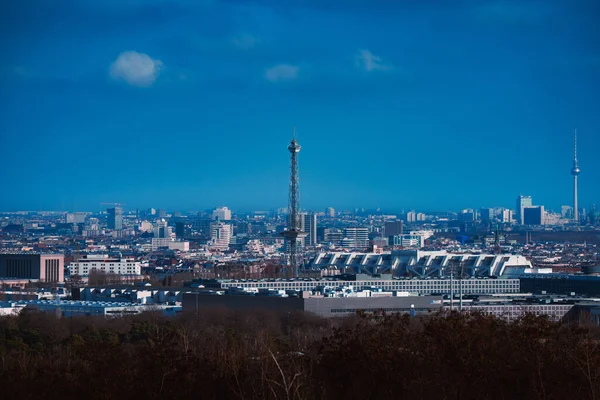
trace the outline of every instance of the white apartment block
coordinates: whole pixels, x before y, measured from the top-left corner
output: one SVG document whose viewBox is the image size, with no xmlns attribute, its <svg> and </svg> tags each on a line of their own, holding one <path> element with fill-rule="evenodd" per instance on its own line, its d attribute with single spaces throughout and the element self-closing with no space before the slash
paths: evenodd
<svg viewBox="0 0 600 400">
<path fill-rule="evenodd" d="M 231 225 L 219 222 L 211 223 L 211 236 L 210 247 L 217 249 L 224 250 L 228 249 L 230 244 L 233 231 Z"/>
<path fill-rule="evenodd" d="M 133 258 L 120 258 L 110 257 L 105 254 L 92 254 L 81 257 L 78 261 L 72 262 L 69 266 L 70 275 L 88 276 L 91 271 L 94 270 L 121 275 L 141 275 L 141 263 Z"/>
</svg>

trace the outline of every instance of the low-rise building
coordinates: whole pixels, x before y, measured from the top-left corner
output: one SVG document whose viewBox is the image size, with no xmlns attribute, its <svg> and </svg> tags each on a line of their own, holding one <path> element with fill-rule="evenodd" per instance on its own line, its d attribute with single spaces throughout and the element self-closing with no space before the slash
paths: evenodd
<svg viewBox="0 0 600 400">
<path fill-rule="evenodd" d="M 121 275 L 141 275 L 141 263 L 133 258 L 124 258 L 114 257 L 104 254 L 91 254 L 84 256 L 77 261 L 72 262 L 69 266 L 69 271 L 71 275 L 87 276 L 93 270 Z"/>
</svg>

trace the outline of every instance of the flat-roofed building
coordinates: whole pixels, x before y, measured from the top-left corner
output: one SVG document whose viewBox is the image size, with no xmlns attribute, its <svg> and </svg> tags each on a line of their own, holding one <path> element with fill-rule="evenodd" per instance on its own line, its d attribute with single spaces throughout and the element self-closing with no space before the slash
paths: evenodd
<svg viewBox="0 0 600 400">
<path fill-rule="evenodd" d="M 252 290 L 281 290 L 310 291 L 325 288 L 335 288 L 352 286 L 355 290 L 378 289 L 389 291 L 407 292 L 420 295 L 437 294 L 448 294 L 452 291 L 459 293 L 461 287 L 464 294 L 520 293 L 520 279 L 480 279 L 474 278 L 461 280 L 457 279 L 384 279 L 358 275 L 355 280 L 339 279 L 299 280 L 204 280 L 199 283 L 207 289 L 223 289 L 236 288 Z"/>
<path fill-rule="evenodd" d="M 64 255 L 60 254 L 17 253 L 19 254 L 0 254 L 0 277 L 5 278 L 9 278 L 38 280 L 44 282 L 64 282 Z"/>
<path fill-rule="evenodd" d="M 69 271 L 71 275 L 88 276 L 91 271 L 95 270 L 107 273 L 112 273 L 120 275 L 141 275 L 141 263 L 133 258 L 125 258 L 111 257 L 105 254 L 90 254 L 82 257 L 77 261 L 72 262 L 69 266 Z"/>
</svg>

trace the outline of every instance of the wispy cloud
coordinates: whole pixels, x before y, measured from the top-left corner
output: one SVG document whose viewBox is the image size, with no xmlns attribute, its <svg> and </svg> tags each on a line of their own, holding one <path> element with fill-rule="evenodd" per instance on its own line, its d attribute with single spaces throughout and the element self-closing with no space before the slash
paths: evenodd
<svg viewBox="0 0 600 400">
<path fill-rule="evenodd" d="M 390 70 L 394 67 L 390 64 L 382 61 L 381 57 L 375 55 L 368 50 L 364 49 L 360 49 L 356 56 L 356 62 L 358 67 L 363 69 L 368 72 L 377 71 L 385 71 Z"/>
<path fill-rule="evenodd" d="M 143 53 L 139 53 L 135 51 L 128 51 L 120 54 L 110 67 L 110 76 L 116 80 L 122 80 L 133 86 L 144 87 L 149 87 L 154 83 L 158 76 L 163 65 L 161 61 L 156 59 L 152 59 L 149 55 Z"/>
<path fill-rule="evenodd" d="M 232 41 L 233 45 L 243 50 L 248 50 L 254 48 L 257 43 L 257 39 L 253 35 L 247 34 L 241 34 L 236 36 L 232 39 Z"/>
<path fill-rule="evenodd" d="M 281 64 L 268 68 L 265 72 L 265 79 L 271 82 L 288 81 L 296 79 L 299 71 L 299 67 L 297 66 L 285 64 Z"/>
</svg>

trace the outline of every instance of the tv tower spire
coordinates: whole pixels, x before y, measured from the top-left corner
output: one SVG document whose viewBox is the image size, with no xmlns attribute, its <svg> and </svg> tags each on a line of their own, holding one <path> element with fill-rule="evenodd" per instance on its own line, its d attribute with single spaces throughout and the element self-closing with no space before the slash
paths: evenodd
<svg viewBox="0 0 600 400">
<path fill-rule="evenodd" d="M 577 131 L 575 128 L 574 133 L 574 149 L 573 162 L 573 166 L 571 170 L 571 174 L 573 175 L 574 183 L 573 201 L 574 213 L 574 222 L 577 224 L 579 221 L 578 198 L 578 175 L 580 174 L 580 170 L 578 166 L 577 151 Z"/>
<path fill-rule="evenodd" d="M 288 229 L 282 233 L 288 243 L 288 258 L 287 263 L 289 267 L 288 276 L 297 276 L 298 268 L 301 263 L 301 252 L 299 248 L 299 239 L 307 236 L 307 233 L 303 232 L 301 228 L 300 218 L 300 214 L 298 164 L 298 154 L 301 148 L 296 139 L 296 130 L 294 126 L 293 138 L 288 147 L 291 157 L 291 165 L 289 189 L 289 199 L 288 210 L 289 214 Z"/>
</svg>

